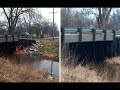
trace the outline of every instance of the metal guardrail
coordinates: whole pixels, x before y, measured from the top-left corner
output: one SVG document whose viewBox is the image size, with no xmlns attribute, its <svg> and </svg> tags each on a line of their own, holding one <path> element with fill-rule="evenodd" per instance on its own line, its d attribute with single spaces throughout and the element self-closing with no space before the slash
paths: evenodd
<svg viewBox="0 0 120 90">
<path fill-rule="evenodd" d="M 95 30 L 96 33 L 104 33 L 105 30 L 107 33 L 113 33 L 113 31 L 117 32 L 115 33 L 120 33 L 120 31 L 110 30 L 106 30 L 98 29 L 81 29 L 81 31 L 85 33 L 86 32 L 93 32 L 91 31 Z M 79 32 L 79 29 L 81 28 L 75 29 L 64 28 L 66 34 L 67 33 L 72 33 Z"/>
<path fill-rule="evenodd" d="M 32 39 L 29 37 L 22 37 L 19 35 L 0 35 L 0 43 L 6 42 L 10 42 L 19 41 L 19 39 Z"/>
<path fill-rule="evenodd" d="M 61 28 L 61 39 L 62 43 L 65 42 L 69 42 L 68 38 L 69 40 L 69 38 L 75 40 L 75 37 L 77 40 L 77 37 L 80 39 L 75 41 L 82 42 L 83 39 L 83 41 L 86 40 L 82 38 L 85 38 L 85 34 L 87 39 L 88 38 L 89 40 L 88 34 L 91 38 L 92 37 L 92 41 L 95 41 L 100 40 L 98 41 L 104 40 L 102 41 L 110 40 L 114 40 L 115 37 L 120 37 L 120 31 L 110 30 L 95 29 L 84 29 L 78 28 L 74 29 L 73 27 L 73 29 L 65 28 Z M 71 39 L 70 42 L 72 42 Z M 90 36 L 91 34 L 92 36 Z M 103 39 L 100 39 L 101 38 Z M 66 40 L 68 41 L 65 41 Z"/>
</svg>

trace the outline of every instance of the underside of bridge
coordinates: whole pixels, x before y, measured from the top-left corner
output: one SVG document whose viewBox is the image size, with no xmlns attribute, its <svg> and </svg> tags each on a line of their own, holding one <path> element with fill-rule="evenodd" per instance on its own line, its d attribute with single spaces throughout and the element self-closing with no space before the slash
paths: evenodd
<svg viewBox="0 0 120 90">
<path fill-rule="evenodd" d="M 22 47 L 27 47 L 32 45 L 32 43 L 36 43 L 35 40 L 31 40 L 21 39 L 21 40 L 13 42 L 8 42 L 0 43 L 0 56 L 14 54 L 16 51 L 16 47 L 23 46 L 19 49 L 21 50 L 24 48 Z"/>
<path fill-rule="evenodd" d="M 106 58 L 110 58 L 116 56 L 120 56 L 120 39 L 118 38 L 114 39 L 116 40 L 108 41 L 97 41 L 85 42 L 69 43 L 64 44 L 63 46 L 62 53 L 63 51 L 62 55 L 66 54 L 66 55 L 74 58 L 75 63 L 79 63 L 84 60 L 84 63 L 93 62 L 97 63 L 102 61 L 106 59 Z"/>
</svg>

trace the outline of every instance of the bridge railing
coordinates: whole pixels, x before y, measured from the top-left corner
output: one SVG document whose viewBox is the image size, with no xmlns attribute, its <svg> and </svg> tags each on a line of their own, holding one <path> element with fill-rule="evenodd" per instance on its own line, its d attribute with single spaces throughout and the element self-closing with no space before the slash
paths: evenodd
<svg viewBox="0 0 120 90">
<path fill-rule="evenodd" d="M 27 37 L 22 38 L 18 35 L 0 35 L 0 43 L 6 42 L 10 42 L 19 41 L 19 39 L 27 39 L 25 38 L 29 39 L 31 38 Z"/>
<path fill-rule="evenodd" d="M 78 28 L 74 29 L 66 28 L 61 28 L 61 39 L 62 43 L 67 43 L 78 42 L 82 42 L 97 41 L 110 41 L 114 39 L 116 37 L 120 37 L 120 31 L 110 30 L 95 29 L 84 29 Z"/>
<path fill-rule="evenodd" d="M 9 42 L 18 41 L 20 37 L 17 35 L 0 35 L 0 43 L 5 42 Z"/>
</svg>

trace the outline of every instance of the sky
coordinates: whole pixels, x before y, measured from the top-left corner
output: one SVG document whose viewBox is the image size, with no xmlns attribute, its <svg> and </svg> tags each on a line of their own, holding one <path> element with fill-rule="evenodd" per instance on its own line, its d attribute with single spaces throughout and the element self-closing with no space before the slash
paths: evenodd
<svg viewBox="0 0 120 90">
<path fill-rule="evenodd" d="M 38 9 L 39 13 L 41 13 L 44 18 L 49 19 L 50 22 L 53 22 L 53 13 L 50 12 L 53 12 L 53 8 L 40 8 Z M 61 23 L 60 16 L 61 18 L 60 13 L 60 8 L 54 8 L 54 12 L 57 12 L 55 13 L 54 14 L 54 21 L 58 26 L 59 30 L 60 28 L 60 21 Z"/>
<path fill-rule="evenodd" d="M 38 8 L 35 10 L 39 13 L 41 13 L 41 14 L 45 19 L 49 19 L 50 22 L 53 22 L 53 13 L 49 13 L 52 12 L 53 12 L 53 8 Z M 58 26 L 58 30 L 60 30 L 60 8 L 54 8 L 54 12 L 57 12 L 55 13 L 54 14 L 54 21 L 57 25 Z M 2 9 L 1 7 L 0 10 L 0 19 L 1 21 L 5 19 L 3 15 L 2 13 L 1 15 Z"/>
</svg>

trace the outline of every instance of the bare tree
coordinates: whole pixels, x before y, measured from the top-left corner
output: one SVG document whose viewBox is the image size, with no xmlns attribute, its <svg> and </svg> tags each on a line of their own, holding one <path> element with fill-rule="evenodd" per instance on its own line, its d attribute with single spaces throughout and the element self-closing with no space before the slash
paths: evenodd
<svg viewBox="0 0 120 90">
<path fill-rule="evenodd" d="M 70 8 L 65 8 L 61 9 L 61 25 L 62 27 L 66 27 L 67 28 L 71 26 L 72 20 L 72 9 Z"/>
<path fill-rule="evenodd" d="M 120 10 L 118 9 L 116 10 L 114 10 L 113 13 L 110 18 L 109 23 L 109 29 L 118 30 L 120 29 Z"/>
<path fill-rule="evenodd" d="M 77 27 L 82 28 L 89 28 L 92 23 L 93 25 L 94 20 L 90 17 L 89 18 L 92 9 L 90 8 L 91 9 L 87 8 L 73 8 L 71 9 L 67 8 L 69 9 L 63 8 L 61 11 L 61 24 L 63 27 L 70 28 L 79 28 Z"/>
<path fill-rule="evenodd" d="M 92 26 L 98 28 L 104 29 L 108 28 L 108 22 L 110 18 L 109 17 L 111 13 L 112 9 L 113 8 L 103 8 L 99 7 L 101 8 L 71 8 L 73 9 L 66 8 L 68 9 L 64 8 L 62 9 L 61 12 L 61 25 L 64 27 L 75 28 L 79 27 L 84 28 L 90 28 L 90 26 Z M 94 18 L 91 18 L 91 16 L 93 16 L 94 14 Z"/>
<path fill-rule="evenodd" d="M 98 15 L 94 14 L 96 15 L 96 19 L 98 24 L 98 27 L 101 29 L 106 29 L 107 27 L 108 21 L 112 8 L 97 8 L 98 12 Z"/>
<path fill-rule="evenodd" d="M 9 34 L 13 34 L 11 35 L 15 34 L 15 29 L 18 19 L 19 18 L 21 14 L 28 12 L 29 12 L 33 9 L 29 8 L 12 8 L 14 7 L 8 8 L 4 8 L 3 6 L 3 11 L 7 19 L 8 24 L 8 28 Z"/>
<path fill-rule="evenodd" d="M 39 36 L 42 37 L 43 26 L 44 20 L 44 19 L 40 13 L 38 14 L 39 13 L 34 13 L 34 17 L 33 20 L 35 33 L 37 36 L 38 38 Z"/>
</svg>

